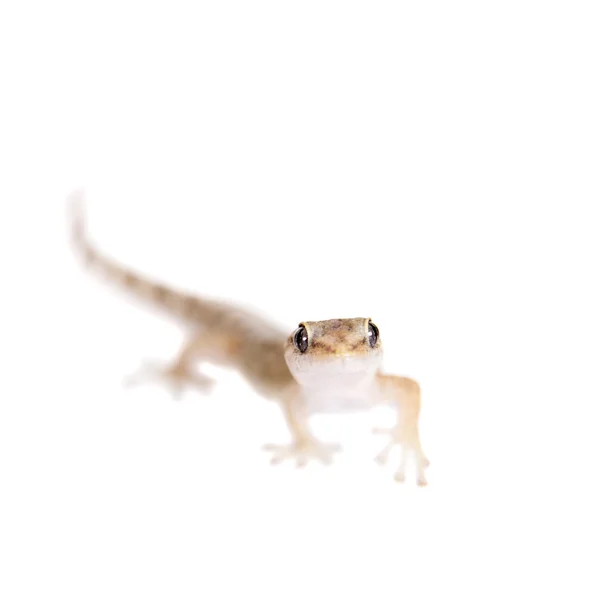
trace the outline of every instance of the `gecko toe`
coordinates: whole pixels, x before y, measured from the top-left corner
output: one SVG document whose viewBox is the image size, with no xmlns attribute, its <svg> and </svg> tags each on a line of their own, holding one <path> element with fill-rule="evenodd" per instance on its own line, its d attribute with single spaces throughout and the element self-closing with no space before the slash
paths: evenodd
<svg viewBox="0 0 600 600">
<path fill-rule="evenodd" d="M 397 446 L 401 452 L 400 464 L 394 475 L 394 479 L 398 482 L 404 482 L 406 478 L 405 473 L 408 460 L 413 457 L 414 464 L 417 471 L 417 485 L 422 486 L 428 485 L 424 475 L 424 469 L 429 465 L 429 461 L 425 456 L 420 445 L 419 441 L 406 436 L 402 429 L 397 427 L 387 429 L 381 428 L 373 428 L 373 432 L 379 434 L 385 434 L 389 436 L 389 440 L 382 450 L 375 457 L 375 461 L 380 465 L 384 465 L 387 461 L 392 450 Z"/>
<path fill-rule="evenodd" d="M 341 450 L 340 444 L 326 444 L 313 440 L 307 440 L 286 445 L 266 444 L 262 446 L 262 450 L 272 453 L 271 460 L 271 465 L 277 465 L 288 459 L 294 461 L 297 468 L 301 469 L 307 466 L 313 460 L 318 461 L 326 465 L 332 464 L 333 460 L 333 455 Z"/>
<path fill-rule="evenodd" d="M 390 453 L 393 448 L 394 444 L 393 442 L 389 442 L 374 458 L 375 462 L 379 465 L 382 466 L 386 464 L 389 458 Z"/>
<path fill-rule="evenodd" d="M 402 483 L 405 482 L 406 476 L 405 477 L 405 473 L 403 470 L 399 470 L 394 474 L 394 478 L 396 482 Z"/>
</svg>

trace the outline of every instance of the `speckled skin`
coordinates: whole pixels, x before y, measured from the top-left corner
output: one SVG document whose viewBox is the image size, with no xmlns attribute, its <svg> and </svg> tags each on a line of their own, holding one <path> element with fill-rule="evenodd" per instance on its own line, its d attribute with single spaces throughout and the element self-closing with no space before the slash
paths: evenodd
<svg viewBox="0 0 600 600">
<path fill-rule="evenodd" d="M 369 318 L 353 318 L 303 322 L 308 338 L 307 349 L 302 353 L 293 341 L 296 330 L 289 335 L 253 314 L 235 306 L 190 295 L 149 280 L 102 256 L 89 242 L 85 233 L 80 193 L 71 198 L 72 236 L 75 249 L 86 265 L 140 298 L 159 306 L 189 325 L 191 333 L 179 356 L 167 367 L 147 368 L 126 379 L 130 384 L 142 381 L 150 376 L 157 376 L 170 384 L 178 394 L 184 385 L 190 384 L 207 393 L 214 382 L 194 369 L 197 364 L 210 363 L 237 368 L 260 395 L 278 402 L 288 425 L 292 439 L 290 445 L 268 445 L 264 448 L 272 454 L 272 464 L 291 458 L 301 467 L 313 458 L 329 464 L 335 452 L 341 450 L 337 444 L 325 444 L 316 439 L 308 427 L 308 417 L 312 412 L 369 409 L 378 404 L 387 404 L 397 407 L 398 418 L 395 427 L 382 432 L 389 436 L 389 442 L 375 460 L 385 462 L 392 448 L 397 445 L 402 449 L 401 463 L 395 474 L 396 481 L 404 481 L 407 458 L 413 456 L 417 483 L 422 486 L 427 484 L 424 471 L 428 464 L 419 439 L 420 387 L 414 380 L 381 373 L 380 368 L 383 350 L 380 336 L 373 346 L 369 343 Z"/>
</svg>

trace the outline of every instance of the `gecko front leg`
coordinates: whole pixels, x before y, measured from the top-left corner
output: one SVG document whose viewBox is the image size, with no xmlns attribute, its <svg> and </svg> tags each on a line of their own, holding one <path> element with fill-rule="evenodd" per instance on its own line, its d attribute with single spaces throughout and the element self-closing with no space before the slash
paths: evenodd
<svg viewBox="0 0 600 600">
<path fill-rule="evenodd" d="M 263 446 L 263 450 L 272 453 L 271 464 L 276 465 L 286 460 L 294 460 L 297 467 L 304 467 L 313 459 L 327 465 L 332 464 L 334 454 L 341 451 L 341 445 L 333 443 L 325 443 L 315 438 L 309 429 L 301 390 L 298 385 L 294 385 L 285 392 L 281 401 L 282 410 L 292 438 L 291 442 L 285 445 L 267 444 Z"/>
<path fill-rule="evenodd" d="M 391 429 L 374 429 L 375 433 L 382 433 L 389 436 L 389 441 L 375 459 L 379 464 L 385 464 L 391 451 L 395 446 L 399 446 L 401 451 L 401 462 L 395 474 L 395 479 L 400 482 L 405 481 L 408 459 L 411 455 L 414 460 L 418 486 L 427 486 L 425 470 L 429 465 L 429 461 L 426 456 L 421 445 L 418 427 L 418 422 L 420 410 L 420 388 L 417 382 L 409 378 L 378 374 L 377 379 L 379 383 L 383 401 L 397 406 L 398 415 L 396 424 Z"/>
</svg>

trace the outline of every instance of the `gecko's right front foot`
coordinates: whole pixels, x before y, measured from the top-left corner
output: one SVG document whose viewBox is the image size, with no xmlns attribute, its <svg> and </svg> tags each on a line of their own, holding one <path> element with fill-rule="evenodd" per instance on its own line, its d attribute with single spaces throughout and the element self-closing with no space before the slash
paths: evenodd
<svg viewBox="0 0 600 600">
<path fill-rule="evenodd" d="M 297 467 L 304 467 L 312 460 L 317 460 L 324 464 L 328 465 L 332 463 L 334 454 L 341 451 L 341 446 L 338 444 L 324 443 L 310 437 L 309 439 L 297 440 L 290 444 L 285 445 L 267 444 L 263 446 L 263 450 L 272 453 L 271 464 L 276 465 L 288 459 L 295 460 Z"/>
<path fill-rule="evenodd" d="M 186 368 L 178 364 L 167 367 L 157 364 L 143 363 L 139 369 L 124 379 L 123 384 L 126 387 L 130 387 L 153 381 L 158 381 L 164 384 L 172 395 L 174 399 L 180 399 L 184 391 L 186 385 L 194 387 L 204 394 L 210 393 L 215 382 L 212 379 L 202 374 L 191 372 Z"/>
</svg>

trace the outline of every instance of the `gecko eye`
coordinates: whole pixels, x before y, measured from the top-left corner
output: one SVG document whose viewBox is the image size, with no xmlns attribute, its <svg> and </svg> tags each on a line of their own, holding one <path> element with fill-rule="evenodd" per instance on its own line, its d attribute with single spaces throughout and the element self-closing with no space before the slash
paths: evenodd
<svg viewBox="0 0 600 600">
<path fill-rule="evenodd" d="M 306 352 L 308 348 L 308 336 L 307 331 L 305 327 L 301 325 L 294 334 L 293 339 L 295 345 L 298 350 L 302 353 Z"/>
<path fill-rule="evenodd" d="M 375 346 L 379 338 L 379 331 L 378 329 L 373 323 L 369 322 L 368 329 L 368 338 L 369 344 L 372 348 L 373 347 Z"/>
</svg>

